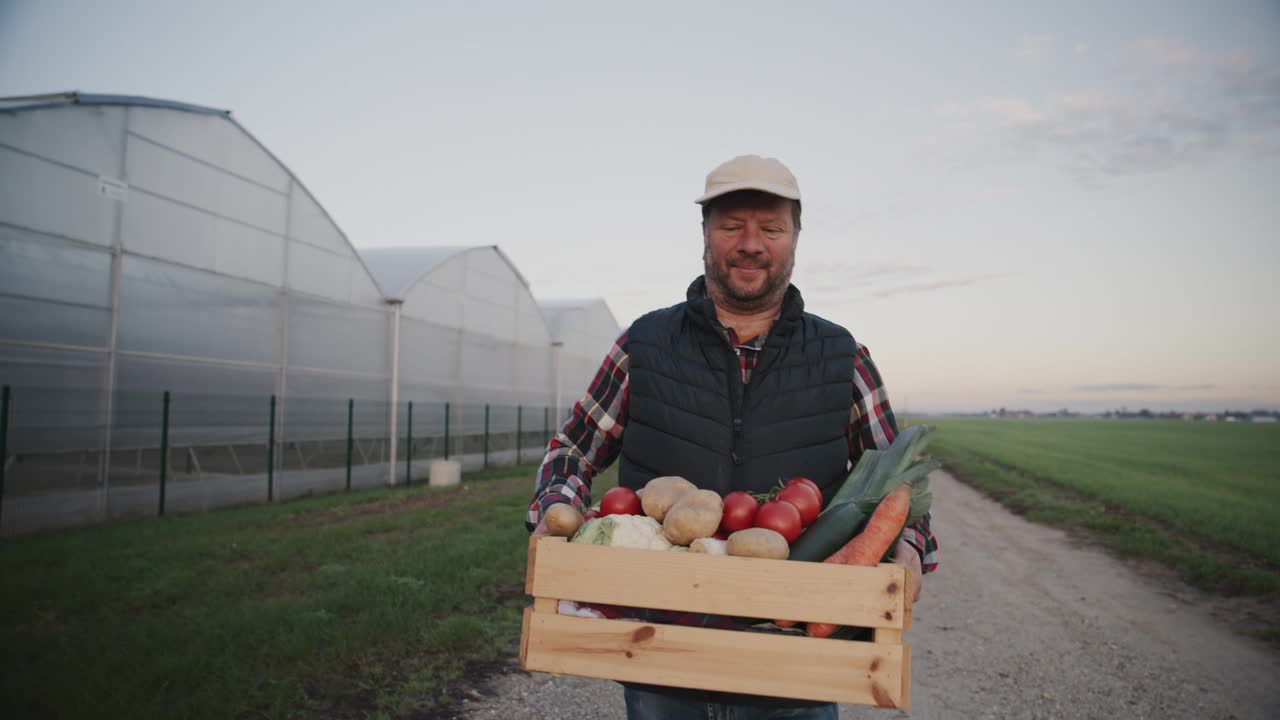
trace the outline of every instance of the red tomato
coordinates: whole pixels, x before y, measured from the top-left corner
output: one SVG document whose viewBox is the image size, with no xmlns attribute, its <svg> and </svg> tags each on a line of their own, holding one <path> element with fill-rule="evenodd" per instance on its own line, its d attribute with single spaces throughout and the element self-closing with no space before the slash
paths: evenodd
<svg viewBox="0 0 1280 720">
<path fill-rule="evenodd" d="M 718 540 L 728 540 L 728 534 L 724 529 L 720 529 L 715 533 L 713 534 L 712 538 Z"/>
<path fill-rule="evenodd" d="M 722 517 L 721 528 L 729 533 L 751 528 L 760 505 L 750 493 L 743 491 L 734 491 L 724 497 L 724 505 Z"/>
<path fill-rule="evenodd" d="M 606 492 L 601 500 L 600 509 L 600 514 L 604 516 L 617 514 L 636 515 L 641 514 L 641 502 L 635 492 L 629 488 L 623 487 L 615 487 Z"/>
<path fill-rule="evenodd" d="M 802 527 L 808 527 L 818 516 L 821 510 L 821 503 L 817 496 L 804 485 L 798 484 L 784 488 L 778 495 L 777 500 L 791 504 L 799 511 Z"/>
<path fill-rule="evenodd" d="M 802 527 L 800 513 L 793 504 L 776 500 L 767 502 L 760 506 L 754 521 L 754 527 L 771 529 L 782 535 L 789 545 L 793 543 L 800 534 Z"/>
<path fill-rule="evenodd" d="M 815 482 L 805 477 L 795 477 L 790 479 L 786 482 L 784 487 L 790 487 L 797 484 L 811 489 L 817 497 L 820 507 L 824 499 L 821 491 Z"/>
</svg>

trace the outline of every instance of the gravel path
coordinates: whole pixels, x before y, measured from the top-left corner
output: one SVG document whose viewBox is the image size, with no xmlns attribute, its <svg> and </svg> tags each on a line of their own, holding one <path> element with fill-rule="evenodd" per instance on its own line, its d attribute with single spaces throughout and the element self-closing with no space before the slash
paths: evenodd
<svg viewBox="0 0 1280 720">
<path fill-rule="evenodd" d="M 1258 642 L 1235 634 L 1209 612 L 1212 604 L 1183 587 L 1141 575 L 1098 549 L 1079 546 L 1058 530 L 1028 523 L 942 472 L 931 478 L 935 497 L 935 529 L 943 546 L 941 571 L 926 578 L 925 593 L 914 614 L 914 627 L 906 636 L 913 650 L 912 718 L 1060 718 L 1261 719 L 1280 717 L 1280 655 Z M 466 703 L 464 717 L 474 720 L 625 718 L 620 686 L 608 681 L 517 672 L 489 681 L 475 701 Z M 842 705 L 840 718 L 904 718 L 903 713 Z"/>
</svg>

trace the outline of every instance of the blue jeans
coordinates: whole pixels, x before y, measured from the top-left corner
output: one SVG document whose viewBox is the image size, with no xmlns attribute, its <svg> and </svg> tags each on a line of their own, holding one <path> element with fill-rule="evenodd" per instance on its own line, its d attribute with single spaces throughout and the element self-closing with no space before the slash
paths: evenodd
<svg viewBox="0 0 1280 720">
<path fill-rule="evenodd" d="M 836 720 L 838 716 L 837 706 L 833 704 L 799 707 L 772 707 L 764 705 L 740 704 L 710 701 L 709 695 L 706 699 L 667 695 L 629 686 L 624 688 L 628 720 Z"/>
</svg>

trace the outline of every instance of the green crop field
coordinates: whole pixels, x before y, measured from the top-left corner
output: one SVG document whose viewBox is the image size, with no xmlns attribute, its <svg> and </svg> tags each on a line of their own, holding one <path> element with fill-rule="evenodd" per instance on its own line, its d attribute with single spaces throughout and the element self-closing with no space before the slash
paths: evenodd
<svg viewBox="0 0 1280 720">
<path fill-rule="evenodd" d="M 1233 591 L 1270 591 L 1276 588 L 1275 566 L 1280 565 L 1280 425 L 1241 423 L 1074 419 L 1015 420 L 930 418 L 924 421 L 940 429 L 934 452 L 966 479 L 1019 509 L 1048 520 L 1107 529 L 1119 549 L 1172 561 L 1200 584 Z M 1199 558 L 1178 557 L 1186 551 Z"/>
</svg>

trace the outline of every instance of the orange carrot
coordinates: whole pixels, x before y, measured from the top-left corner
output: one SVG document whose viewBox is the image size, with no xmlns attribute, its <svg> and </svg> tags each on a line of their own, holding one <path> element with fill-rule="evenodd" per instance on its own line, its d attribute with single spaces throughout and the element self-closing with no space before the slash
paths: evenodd
<svg viewBox="0 0 1280 720">
<path fill-rule="evenodd" d="M 903 484 L 887 495 L 879 504 L 863 530 L 825 561 L 849 565 L 874 566 L 880 561 L 904 527 L 911 503 L 911 484 Z M 806 629 L 808 636 L 827 638 L 839 628 L 835 624 L 810 622 Z"/>
</svg>

